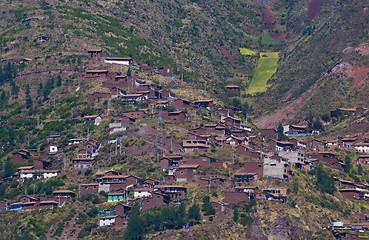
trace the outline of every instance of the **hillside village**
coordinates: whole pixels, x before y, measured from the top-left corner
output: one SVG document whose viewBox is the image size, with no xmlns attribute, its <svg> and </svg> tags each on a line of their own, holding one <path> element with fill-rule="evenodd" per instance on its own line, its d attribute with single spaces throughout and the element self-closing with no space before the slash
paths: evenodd
<svg viewBox="0 0 369 240">
<path fill-rule="evenodd" d="M 82 125 L 88 129 L 83 137 L 66 139 L 60 132 L 53 130 L 51 135 L 45 136 L 46 144 L 42 149 L 16 149 L 12 152 L 10 161 L 14 171 L 2 180 L 2 184 L 17 182 L 21 184 L 35 185 L 39 181 L 59 179 L 40 194 L 29 188 L 28 192 L 0 202 L 2 212 L 23 212 L 59 208 L 77 205 L 89 198 L 100 209 L 93 228 L 107 228 L 124 229 L 130 226 L 130 210 L 138 206 L 142 213 L 164 206 L 191 205 L 197 194 L 210 197 L 203 199 L 201 216 L 194 217 L 191 225 L 234 219 L 238 206 L 253 206 L 259 202 L 267 201 L 297 208 L 299 203 L 292 200 L 293 194 L 287 185 L 302 173 L 311 175 L 319 180 L 319 174 L 328 175 L 328 187 L 323 184 L 324 191 L 332 192 L 337 189 L 336 196 L 356 202 L 369 200 L 369 184 L 356 177 L 357 181 L 347 180 L 350 173 L 354 168 L 357 174 L 362 175 L 369 161 L 369 136 L 357 134 L 331 138 L 321 134 L 335 122 L 355 116 L 367 116 L 367 109 L 362 107 L 332 109 L 325 122 L 301 122 L 269 129 L 258 129 L 239 108 L 232 106 L 222 107 L 217 100 L 204 98 L 198 94 L 196 99 L 187 99 L 174 91 L 179 87 L 187 91 L 192 91 L 192 85 L 174 77 L 170 67 L 157 67 L 144 63 L 135 63 L 133 58 L 109 57 L 100 49 L 87 50 L 86 55 L 99 68 L 89 68 L 82 73 L 77 88 L 85 82 L 92 82 L 104 91 L 86 93 L 85 97 L 89 104 L 105 102 L 104 109 L 96 114 L 85 114 L 67 117 L 77 125 Z M 348 219 L 334 219 L 335 223 L 327 221 L 326 226 L 340 239 L 354 239 L 356 230 L 365 231 L 369 229 L 368 215 L 363 217 L 359 224 L 350 223 Z M 135 73 L 156 74 L 167 79 L 165 85 L 138 77 Z M 240 94 L 238 85 L 228 85 L 227 90 L 231 94 Z M 242 225 L 248 225 L 248 215 L 241 213 Z M 74 182 L 74 187 L 63 184 L 64 179 Z M 112 72 L 112 66 L 117 69 L 124 67 L 127 71 Z M 123 108 L 115 107 L 118 102 Z M 352 232 L 342 231 L 352 228 Z M 336 222 L 345 221 L 345 225 Z M 63 70 L 58 73 L 63 77 Z M 145 172 L 139 168 L 150 170 Z M 348 228 L 342 226 L 356 226 Z"/>
</svg>

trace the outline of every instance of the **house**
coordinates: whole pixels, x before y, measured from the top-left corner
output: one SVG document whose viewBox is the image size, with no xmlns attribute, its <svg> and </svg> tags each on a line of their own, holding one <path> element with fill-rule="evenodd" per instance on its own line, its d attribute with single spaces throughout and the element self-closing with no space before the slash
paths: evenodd
<svg viewBox="0 0 369 240">
<path fill-rule="evenodd" d="M 166 77 L 172 77 L 173 73 L 172 72 L 172 68 L 164 67 L 160 68 L 159 67 L 159 71 L 160 75 L 162 75 Z"/>
<path fill-rule="evenodd" d="M 97 58 L 100 59 L 102 54 L 102 49 L 89 49 L 87 52 L 89 56 L 93 58 Z"/>
<path fill-rule="evenodd" d="M 180 166 L 179 166 L 176 172 L 176 181 L 179 182 L 186 182 L 192 180 L 194 176 L 194 172 L 198 169 L 199 165 L 182 165 Z"/>
<path fill-rule="evenodd" d="M 86 70 L 86 77 L 90 78 L 95 77 L 99 77 L 101 76 L 106 77 L 108 74 L 108 70 Z"/>
<path fill-rule="evenodd" d="M 313 155 L 316 158 L 325 165 L 331 168 L 332 168 L 336 169 L 340 171 L 344 171 L 344 168 L 345 164 L 343 163 L 338 159 L 337 159 L 335 154 L 331 152 L 323 152 Z"/>
<path fill-rule="evenodd" d="M 121 216 L 115 215 L 108 215 L 110 216 L 99 217 L 99 227 L 108 226 L 114 226 L 119 227 L 123 225 L 123 218 Z"/>
<path fill-rule="evenodd" d="M 368 153 L 369 153 L 369 143 L 357 143 L 353 144 L 353 145 L 357 152 Z"/>
<path fill-rule="evenodd" d="M 297 168 L 302 169 L 304 165 L 304 153 L 299 151 L 279 151 L 278 154 L 279 156 L 284 158 L 287 159 L 289 164 L 292 165 L 296 166 Z"/>
<path fill-rule="evenodd" d="M 92 123 L 95 125 L 99 125 L 101 123 L 102 119 L 100 115 L 91 115 L 83 117 L 84 118 L 84 122 L 85 124 Z"/>
<path fill-rule="evenodd" d="M 57 203 L 58 201 L 58 206 L 63 206 L 65 202 L 70 201 L 71 201 L 75 194 L 73 191 L 67 190 L 57 190 L 53 191 L 53 201 L 54 199 Z"/>
<path fill-rule="evenodd" d="M 231 93 L 238 94 L 240 91 L 240 87 L 236 85 L 227 85 L 226 88 L 227 91 Z"/>
<path fill-rule="evenodd" d="M 108 203 L 114 202 L 125 201 L 126 201 L 127 197 L 127 191 L 125 190 L 120 190 L 117 192 L 110 192 L 108 195 Z"/>
<path fill-rule="evenodd" d="M 223 125 L 229 128 L 236 128 L 236 129 L 240 128 L 241 122 L 241 120 L 240 119 L 228 116 L 229 117 L 225 117 L 222 121 Z"/>
<path fill-rule="evenodd" d="M 58 151 L 58 147 L 56 146 L 49 146 L 49 154 L 56 154 Z"/>
<path fill-rule="evenodd" d="M 356 161 L 357 163 L 361 164 L 365 164 L 365 165 L 369 164 L 369 155 L 360 155 Z"/>
<path fill-rule="evenodd" d="M 161 169 L 164 171 L 170 168 L 174 167 L 178 167 L 179 163 L 179 162 L 182 158 L 182 156 L 166 156 L 161 159 L 159 164 L 160 164 Z"/>
<path fill-rule="evenodd" d="M 313 139 L 312 142 L 312 149 L 315 151 L 324 151 L 325 144 L 321 141 L 316 139 Z"/>
<path fill-rule="evenodd" d="M 166 111 L 162 111 L 162 118 L 167 121 L 169 121 L 175 124 L 181 124 L 185 123 L 186 117 L 185 113 L 181 111 L 171 112 Z"/>
<path fill-rule="evenodd" d="M 278 134 L 276 130 L 274 129 L 261 129 L 260 133 L 265 137 L 268 137 L 272 139 L 277 139 L 278 135 L 277 137 Z"/>
<path fill-rule="evenodd" d="M 306 135 L 308 128 L 307 126 L 303 125 L 290 125 L 289 127 L 289 131 L 285 134 L 289 136 L 293 136 Z"/>
<path fill-rule="evenodd" d="M 128 205 L 120 203 L 116 205 L 115 208 L 115 214 L 119 216 L 123 216 L 122 217 L 126 215 L 127 215 L 127 214 L 131 209 L 132 207 Z"/>
<path fill-rule="evenodd" d="M 35 175 L 37 179 L 43 179 L 41 178 L 48 179 L 46 178 L 56 177 L 60 171 L 58 170 L 25 170 L 20 173 L 20 177 L 21 179 L 30 178 L 34 178 Z"/>
<path fill-rule="evenodd" d="M 34 170 L 40 170 L 49 168 L 51 166 L 51 162 L 50 160 L 42 159 L 35 158 L 33 161 L 33 164 Z"/>
<path fill-rule="evenodd" d="M 258 174 L 256 173 L 250 173 L 240 172 L 236 172 L 233 177 L 235 183 L 240 184 L 244 183 L 248 184 L 252 182 L 256 182 L 258 178 Z"/>
<path fill-rule="evenodd" d="M 131 175 L 110 175 L 101 177 L 102 183 L 105 184 L 110 184 L 110 189 L 111 191 L 119 189 L 126 189 L 130 187 L 135 187 L 133 186 L 139 185 L 143 183 L 143 180 L 135 176 Z"/>
<path fill-rule="evenodd" d="M 171 103 L 175 108 L 176 110 L 193 109 L 193 106 L 191 102 L 187 100 L 181 99 L 177 99 L 171 102 Z"/>
<path fill-rule="evenodd" d="M 286 201 L 287 197 L 287 189 L 279 189 L 273 188 L 269 188 L 267 189 L 263 189 L 263 191 L 266 195 L 266 199 L 268 200 L 281 201 Z"/>
<path fill-rule="evenodd" d="M 135 111 L 123 112 L 122 114 L 123 116 L 128 117 L 134 119 L 141 118 L 145 116 L 147 114 L 143 111 L 137 110 L 139 111 Z"/>
<path fill-rule="evenodd" d="M 223 212 L 225 212 L 229 210 L 230 209 L 229 204 L 225 202 L 220 201 L 218 202 L 211 202 L 211 205 L 213 209 L 214 209 L 216 213 Z"/>
<path fill-rule="evenodd" d="M 172 183 L 176 182 L 176 179 L 174 175 L 165 175 L 163 178 L 163 182 L 166 183 Z"/>
<path fill-rule="evenodd" d="M 282 151 L 289 151 L 293 150 L 295 145 L 291 142 L 287 141 L 276 141 L 276 149 L 275 149 L 277 152 Z"/>
<path fill-rule="evenodd" d="M 242 172 L 247 173 L 255 173 L 260 177 L 264 176 L 264 166 L 263 168 L 264 163 L 262 162 L 247 162 L 243 163 L 243 168 Z"/>
<path fill-rule="evenodd" d="M 171 199 L 172 198 L 181 198 L 186 196 L 187 194 L 187 188 L 179 185 L 158 185 L 153 188 L 158 190 L 163 192 L 169 195 Z"/>
<path fill-rule="evenodd" d="M 191 152 L 197 149 L 209 149 L 211 146 L 209 142 L 205 140 L 184 140 L 183 143 L 183 147 L 186 153 Z"/>
<path fill-rule="evenodd" d="M 338 108 L 334 110 L 330 113 L 331 118 L 338 118 L 343 115 L 343 116 L 347 116 L 354 115 L 356 112 L 356 110 L 352 108 Z"/>
<path fill-rule="evenodd" d="M 244 192 L 225 192 L 225 198 L 224 202 L 229 204 L 232 205 L 236 205 L 245 203 L 249 201 L 250 199 L 250 197 L 248 193 Z"/>
<path fill-rule="evenodd" d="M 342 138 L 339 142 L 340 145 L 344 147 L 350 148 L 350 147 L 354 146 L 354 145 L 358 139 L 357 137 L 345 137 L 347 138 Z"/>
<path fill-rule="evenodd" d="M 212 176 L 212 177 L 205 178 L 205 177 L 199 179 L 199 183 L 201 187 L 203 187 L 210 188 L 211 186 L 216 187 L 223 186 L 225 183 L 226 179 L 220 177 L 216 177 Z"/>
<path fill-rule="evenodd" d="M 141 203 L 141 208 L 143 212 L 144 212 L 154 207 L 168 205 L 170 201 L 170 196 L 167 194 L 162 192 L 158 192 L 152 192 L 152 196 L 150 197 L 144 198 Z"/>
<path fill-rule="evenodd" d="M 14 153 L 13 154 L 13 158 L 12 160 L 13 164 L 26 163 L 30 159 L 31 155 L 30 151 L 28 150 L 19 150 L 18 152 Z"/>
<path fill-rule="evenodd" d="M 169 105 L 169 101 L 167 100 L 159 100 L 156 102 L 156 106 L 159 107 L 168 107 Z"/>
<path fill-rule="evenodd" d="M 81 184 L 80 187 L 80 192 L 81 196 L 91 194 L 97 194 L 99 191 L 99 184 L 97 183 L 92 183 L 88 184 Z"/>
<path fill-rule="evenodd" d="M 241 124 L 240 127 L 240 129 L 245 130 L 248 132 L 252 132 L 252 130 L 251 126 L 245 124 Z"/>
<path fill-rule="evenodd" d="M 213 100 L 196 100 L 198 101 L 193 101 L 194 106 L 197 107 L 202 107 L 207 108 L 213 106 Z"/>
<path fill-rule="evenodd" d="M 307 148 L 307 144 L 304 142 L 294 138 L 293 138 L 288 141 L 292 143 L 293 143 L 294 147 L 292 148 L 297 149 L 295 148 L 305 149 Z"/>
<path fill-rule="evenodd" d="M 244 144 L 240 144 L 235 148 L 235 152 L 239 155 L 247 156 L 252 159 L 260 159 L 260 153 L 255 150 L 253 150 L 245 145 Z"/>
<path fill-rule="evenodd" d="M 338 192 L 347 198 L 359 200 L 367 200 L 369 197 L 369 192 L 368 190 L 360 189 L 353 189 L 349 188 L 351 189 L 338 189 Z"/>
<path fill-rule="evenodd" d="M 104 62 L 108 64 L 114 64 L 130 66 L 133 62 L 132 58 L 128 58 L 114 57 L 108 57 L 104 59 Z"/>
<path fill-rule="evenodd" d="M 68 145 L 78 145 L 82 143 L 83 143 L 84 140 L 82 139 L 72 139 L 68 140 Z"/>
<path fill-rule="evenodd" d="M 92 167 L 92 166 L 94 162 L 94 158 L 75 158 L 77 159 L 73 159 L 72 162 L 73 168 L 78 169 L 87 169 L 91 167 Z"/>
<path fill-rule="evenodd" d="M 151 197 L 154 190 L 153 188 L 135 188 L 134 191 L 134 197 L 135 199 L 147 197 Z"/>
<path fill-rule="evenodd" d="M 124 95 L 120 97 L 123 102 L 131 103 L 140 102 L 144 100 L 144 95 L 142 94 L 127 94 L 125 95 Z"/>
<path fill-rule="evenodd" d="M 102 177 L 107 176 L 115 176 L 120 175 L 119 173 L 113 170 L 109 170 L 104 172 L 99 172 L 95 174 L 95 181 L 99 183 L 102 182 Z"/>
<path fill-rule="evenodd" d="M 264 162 L 263 173 L 265 177 L 275 178 L 280 179 L 287 179 L 289 174 L 289 166 L 287 162 L 287 159 L 282 158 L 277 155 L 273 155 L 275 156 L 269 156 L 264 158 Z"/>
<path fill-rule="evenodd" d="M 258 191 L 258 187 L 254 186 L 253 186 L 247 185 L 249 186 L 236 186 L 235 189 L 236 192 L 245 192 L 249 194 L 250 195 L 252 195 Z"/>
</svg>

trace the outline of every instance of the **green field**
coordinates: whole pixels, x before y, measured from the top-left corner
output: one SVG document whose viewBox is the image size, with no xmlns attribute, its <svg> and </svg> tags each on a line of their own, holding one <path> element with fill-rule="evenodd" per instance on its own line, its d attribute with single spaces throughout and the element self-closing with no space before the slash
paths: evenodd
<svg viewBox="0 0 369 240">
<path fill-rule="evenodd" d="M 254 94 L 262 92 L 265 92 L 270 85 L 266 84 L 271 77 L 276 71 L 278 67 L 278 61 L 279 59 L 278 52 L 263 52 L 265 53 L 260 53 L 260 58 L 254 75 L 253 76 L 252 80 L 246 93 L 249 94 Z"/>
<path fill-rule="evenodd" d="M 242 55 L 251 56 L 256 55 L 257 53 L 257 52 L 250 49 L 244 48 L 240 48 L 240 52 Z"/>
</svg>

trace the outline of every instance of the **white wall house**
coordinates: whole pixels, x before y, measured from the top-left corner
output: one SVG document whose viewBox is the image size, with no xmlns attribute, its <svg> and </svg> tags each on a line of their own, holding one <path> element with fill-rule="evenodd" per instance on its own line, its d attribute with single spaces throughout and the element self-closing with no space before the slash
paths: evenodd
<svg viewBox="0 0 369 240">
<path fill-rule="evenodd" d="M 117 217 L 119 216 L 117 215 L 109 215 L 111 216 L 107 216 L 101 217 L 99 219 L 99 224 L 100 228 L 102 226 L 109 226 L 115 223 L 116 216 Z"/>
<path fill-rule="evenodd" d="M 49 152 L 52 153 L 57 153 L 58 151 L 58 147 L 56 146 L 50 146 L 49 148 Z"/>
<path fill-rule="evenodd" d="M 132 61 L 132 58 L 128 58 L 114 57 L 107 57 L 109 58 L 105 58 L 104 61 L 105 63 L 112 64 L 126 65 L 127 66 L 131 65 Z"/>
<path fill-rule="evenodd" d="M 32 170 L 27 170 L 25 171 L 21 171 L 20 173 L 20 177 L 21 179 L 28 178 L 34 178 L 34 176 L 36 173 L 38 174 L 37 179 L 42 179 L 40 178 L 48 179 L 46 178 L 56 177 L 58 174 L 59 170 L 38 170 L 40 171 Z"/>
<path fill-rule="evenodd" d="M 152 196 L 151 191 L 152 193 L 152 189 L 135 189 L 134 192 L 134 198 L 137 199 L 137 198 L 150 197 Z"/>
<path fill-rule="evenodd" d="M 365 153 L 369 153 L 369 143 L 356 143 L 358 144 L 354 144 L 354 149 L 355 147 L 356 151 Z"/>
</svg>

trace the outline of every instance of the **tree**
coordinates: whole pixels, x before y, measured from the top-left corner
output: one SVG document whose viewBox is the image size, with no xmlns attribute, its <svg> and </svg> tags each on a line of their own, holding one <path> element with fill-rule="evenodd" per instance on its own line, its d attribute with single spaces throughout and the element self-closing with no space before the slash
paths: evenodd
<svg viewBox="0 0 369 240">
<path fill-rule="evenodd" d="M 142 239 L 142 238 L 144 234 L 144 220 L 140 215 L 140 206 L 138 202 L 136 202 L 132 207 L 132 208 L 129 215 L 129 220 L 127 226 L 127 228 L 125 234 L 125 239 L 130 240 L 137 240 Z"/>
<path fill-rule="evenodd" d="M 361 164 L 358 165 L 358 171 L 357 169 L 358 175 L 362 175 L 362 171 L 363 171 Z"/>
<path fill-rule="evenodd" d="M 284 129 L 281 123 L 279 123 L 277 131 L 278 140 L 283 141 L 287 140 L 287 138 L 284 134 Z"/>
<path fill-rule="evenodd" d="M 346 173 L 350 173 L 351 167 L 351 160 L 349 156 L 346 156 L 345 159 L 345 163 L 344 170 Z"/>
<path fill-rule="evenodd" d="M 13 164 L 9 158 L 8 158 L 5 164 L 4 171 L 4 178 L 6 178 L 12 175 L 14 171 L 14 167 Z"/>
<path fill-rule="evenodd" d="M 233 220 L 236 221 L 239 219 L 239 214 L 237 205 L 234 205 L 233 208 L 233 212 L 234 210 L 233 215 Z"/>
<path fill-rule="evenodd" d="M 317 170 L 317 183 L 320 188 L 322 192 L 326 192 L 330 194 L 333 194 L 336 189 L 334 185 L 334 180 L 332 176 L 327 172 L 323 169 L 323 168 L 321 164 L 317 166 L 316 172 Z"/>
<path fill-rule="evenodd" d="M 200 208 L 199 207 L 197 204 L 195 204 L 191 206 L 188 211 L 188 216 L 189 220 L 195 220 L 197 221 L 201 220 Z"/>
</svg>

